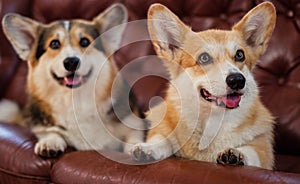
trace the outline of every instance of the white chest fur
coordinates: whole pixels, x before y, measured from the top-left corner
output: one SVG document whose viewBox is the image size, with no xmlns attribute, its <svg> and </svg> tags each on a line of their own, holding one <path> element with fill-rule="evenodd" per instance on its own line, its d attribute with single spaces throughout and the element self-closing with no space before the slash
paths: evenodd
<svg viewBox="0 0 300 184">
<path fill-rule="evenodd" d="M 64 95 L 58 95 L 53 96 L 54 102 L 53 99 L 50 103 L 53 110 L 53 117 L 55 120 L 55 124 L 64 127 L 65 131 L 60 132 L 63 136 L 69 145 L 71 145 L 78 149 L 82 150 L 91 149 L 97 149 L 97 150 L 105 148 L 113 149 L 117 149 L 120 145 L 119 137 L 115 138 L 113 134 L 110 133 L 110 131 L 114 131 L 114 126 L 109 126 L 110 128 L 107 127 L 108 124 L 116 123 L 118 122 L 111 122 L 112 120 L 108 119 L 107 113 L 111 107 L 111 102 L 110 98 L 104 100 L 97 104 L 94 98 L 95 95 L 89 90 L 79 91 L 74 90 L 69 93 L 64 93 Z"/>
</svg>

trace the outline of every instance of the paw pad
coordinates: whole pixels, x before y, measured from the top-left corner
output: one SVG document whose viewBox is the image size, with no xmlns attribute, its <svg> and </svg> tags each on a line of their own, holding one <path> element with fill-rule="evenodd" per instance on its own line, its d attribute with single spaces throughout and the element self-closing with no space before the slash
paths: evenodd
<svg viewBox="0 0 300 184">
<path fill-rule="evenodd" d="M 45 149 L 42 149 L 38 154 L 42 157 L 51 158 L 60 156 L 63 152 L 62 150 Z"/>
<path fill-rule="evenodd" d="M 244 165 L 244 157 L 239 151 L 235 149 L 230 148 L 226 150 L 225 151 L 218 154 L 217 162 L 218 164 L 229 165 Z"/>
<path fill-rule="evenodd" d="M 151 151 L 146 152 L 146 151 L 142 149 L 142 146 L 136 146 L 132 152 L 132 155 L 135 160 L 141 162 L 150 162 L 155 161 L 155 160 L 152 155 L 153 155 L 153 152 Z"/>
</svg>

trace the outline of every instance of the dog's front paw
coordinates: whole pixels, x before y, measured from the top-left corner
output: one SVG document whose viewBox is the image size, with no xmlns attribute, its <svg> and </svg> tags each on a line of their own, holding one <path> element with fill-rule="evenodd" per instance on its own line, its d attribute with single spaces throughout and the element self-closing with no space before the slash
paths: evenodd
<svg viewBox="0 0 300 184">
<path fill-rule="evenodd" d="M 130 153 L 134 160 L 141 162 L 151 162 L 157 160 L 163 159 L 167 157 L 167 156 L 163 154 L 162 150 L 157 149 L 155 146 L 145 143 L 139 143 L 135 145 L 134 145 L 131 150 Z"/>
<path fill-rule="evenodd" d="M 148 162 L 155 161 L 155 158 L 153 156 L 153 151 L 151 150 L 146 151 L 145 148 L 140 145 L 138 146 L 136 146 L 133 150 L 131 154 L 135 160 L 142 162 Z"/>
<path fill-rule="evenodd" d="M 229 165 L 244 165 L 244 158 L 243 154 L 238 151 L 238 150 L 231 148 L 227 149 L 225 151 L 218 154 L 217 161 L 218 164 Z"/>
<path fill-rule="evenodd" d="M 34 150 L 35 153 L 40 156 L 49 158 L 52 157 L 56 157 L 62 154 L 65 150 L 67 146 L 67 145 L 64 139 L 58 135 L 48 135 L 48 136 L 41 138 L 36 144 Z"/>
</svg>

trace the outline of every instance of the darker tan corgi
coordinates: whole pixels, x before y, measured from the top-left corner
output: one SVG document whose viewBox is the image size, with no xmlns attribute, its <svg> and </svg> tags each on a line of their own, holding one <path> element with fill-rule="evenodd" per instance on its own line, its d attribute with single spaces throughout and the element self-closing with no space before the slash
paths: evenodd
<svg viewBox="0 0 300 184">
<path fill-rule="evenodd" d="M 208 30 L 200 32 L 194 32 L 169 10 L 161 4 L 155 4 L 150 7 L 148 14 L 148 29 L 157 55 L 162 58 L 171 76 L 170 85 L 167 92 L 165 102 L 151 109 L 148 115 L 151 124 L 146 142 L 137 144 L 130 152 L 135 159 L 148 161 L 163 159 L 173 154 L 177 156 L 195 160 L 214 162 L 222 164 L 256 166 L 268 169 L 272 169 L 274 163 L 273 148 L 273 131 L 274 121 L 272 116 L 261 102 L 257 85 L 251 72 L 258 59 L 265 51 L 275 25 L 276 15 L 274 6 L 268 1 L 257 6 L 248 13 L 230 30 Z"/>
</svg>

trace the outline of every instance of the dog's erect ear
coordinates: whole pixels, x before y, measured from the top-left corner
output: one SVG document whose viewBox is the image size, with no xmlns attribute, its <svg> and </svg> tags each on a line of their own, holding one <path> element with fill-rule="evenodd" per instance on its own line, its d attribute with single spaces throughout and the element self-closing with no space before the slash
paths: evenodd
<svg viewBox="0 0 300 184">
<path fill-rule="evenodd" d="M 127 17 L 128 17 L 127 12 L 127 11 L 124 5 L 117 3 L 111 6 L 99 15 L 93 20 L 98 28 L 101 34 L 101 38 L 103 43 L 103 45 L 106 51 L 109 55 L 114 53 L 114 52 L 120 48 L 120 46 L 122 38 L 123 33 L 126 27 Z"/>
<path fill-rule="evenodd" d="M 265 50 L 267 46 L 267 44 L 272 34 L 273 30 L 275 26 L 276 17 L 276 13 L 275 8 L 272 3 L 268 2 L 265 2 L 260 4 L 247 13 L 233 28 L 233 30 L 239 31 L 243 37 L 246 41 L 247 45 L 251 46 L 254 50 L 257 55 L 261 55 Z"/>
<path fill-rule="evenodd" d="M 153 44 L 157 54 L 160 56 L 165 58 L 170 61 L 176 54 L 177 48 L 182 48 L 184 40 L 186 33 L 191 30 L 174 14 L 170 10 L 164 6 L 160 4 L 154 4 L 149 8 L 148 15 L 148 30 Z"/>
<path fill-rule="evenodd" d="M 10 13 L 6 15 L 5 15 L 2 21 L 2 24 L 3 30 L 9 41 L 10 41 L 14 48 L 17 53 L 22 60 L 28 60 L 30 56 L 32 48 L 38 35 L 38 32 L 40 24 L 37 22 L 29 18 L 24 17 L 18 14 Z"/>
</svg>

